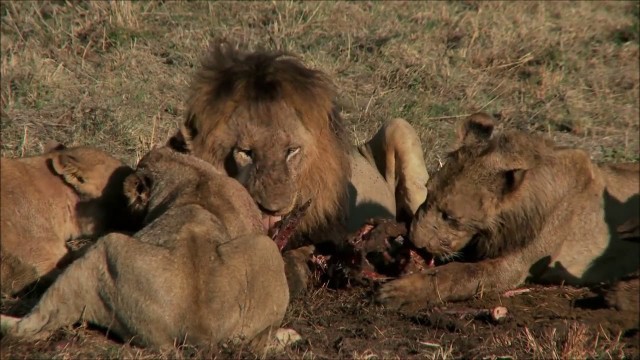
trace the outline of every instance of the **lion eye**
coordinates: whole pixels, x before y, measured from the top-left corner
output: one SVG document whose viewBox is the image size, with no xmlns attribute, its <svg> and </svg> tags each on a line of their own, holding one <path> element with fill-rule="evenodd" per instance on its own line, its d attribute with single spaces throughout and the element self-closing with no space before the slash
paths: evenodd
<svg viewBox="0 0 640 360">
<path fill-rule="evenodd" d="M 288 149 L 287 148 L 287 153 L 286 157 L 288 161 L 290 159 L 294 156 L 299 153 L 301 148 L 299 147 L 292 147 Z"/>
</svg>

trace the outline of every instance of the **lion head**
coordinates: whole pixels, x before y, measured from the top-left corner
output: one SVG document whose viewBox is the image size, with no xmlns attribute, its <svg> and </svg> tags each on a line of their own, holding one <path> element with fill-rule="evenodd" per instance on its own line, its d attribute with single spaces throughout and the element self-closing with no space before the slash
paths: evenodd
<svg viewBox="0 0 640 360">
<path fill-rule="evenodd" d="M 245 52 L 235 49 L 225 42 L 214 46 L 193 79 L 187 105 L 186 120 L 178 133 L 169 140 L 169 146 L 178 151 L 189 152 L 212 164 L 238 180 L 245 186 L 262 211 L 265 228 L 270 228 L 282 217 L 309 200 L 313 201 L 297 229 L 304 233 L 309 233 L 328 223 L 345 211 L 350 168 L 348 153 L 348 136 L 334 103 L 335 91 L 330 81 L 322 72 L 305 67 L 299 60 L 280 52 Z"/>
<path fill-rule="evenodd" d="M 539 136 L 515 130 L 494 134 L 495 121 L 487 114 L 477 112 L 462 122 L 458 129 L 458 147 L 448 154 L 447 162 L 428 182 L 428 196 L 417 212 L 410 231 L 411 241 L 417 246 L 445 259 L 462 255 L 480 258 L 492 258 L 526 245 L 538 234 L 546 220 L 547 209 L 555 205 L 572 187 L 577 188 L 584 186 L 589 179 L 573 179 L 569 176 L 557 176 L 572 167 L 580 167 L 589 173 L 591 164 L 588 154 L 580 150 L 558 148 L 550 141 Z"/>
</svg>

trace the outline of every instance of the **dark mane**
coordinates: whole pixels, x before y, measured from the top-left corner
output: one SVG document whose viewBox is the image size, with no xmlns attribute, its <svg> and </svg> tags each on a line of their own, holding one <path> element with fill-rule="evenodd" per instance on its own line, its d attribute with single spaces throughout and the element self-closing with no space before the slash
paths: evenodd
<svg viewBox="0 0 640 360">
<path fill-rule="evenodd" d="M 222 41 L 213 44 L 193 77 L 187 102 L 187 110 L 184 124 L 179 132 L 168 142 L 171 147 L 180 151 L 190 151 L 194 146 L 201 150 L 198 156 L 220 168 L 228 169 L 227 165 L 236 142 L 233 128 L 240 125 L 234 117 L 237 109 L 250 109 L 256 120 L 277 132 L 280 125 L 272 110 L 282 105 L 293 110 L 300 123 L 313 137 L 313 151 L 309 151 L 297 180 L 300 193 L 315 196 L 312 204 L 299 227 L 302 232 L 314 232 L 330 223 L 335 223 L 336 217 L 344 217 L 348 209 L 348 187 L 351 171 L 349 156 L 352 144 L 336 103 L 337 93 L 333 84 L 324 72 L 306 67 L 298 58 L 282 51 L 242 51 L 226 42 Z M 234 172 L 226 170 L 232 177 Z"/>
<path fill-rule="evenodd" d="M 195 75 L 191 100 L 197 99 L 202 105 L 211 106 L 227 100 L 236 99 L 247 100 L 252 103 L 267 103 L 284 101 L 297 110 L 310 113 L 317 113 L 322 110 L 329 122 L 330 127 L 342 146 L 350 146 L 348 133 L 335 102 L 336 92 L 333 83 L 323 72 L 306 67 L 297 56 L 284 51 L 271 51 L 263 50 L 252 52 L 243 52 L 225 41 L 212 44 L 209 52 L 201 61 L 202 65 Z M 304 120 L 317 121 L 304 114 L 299 114 L 306 126 L 310 125 Z"/>
</svg>

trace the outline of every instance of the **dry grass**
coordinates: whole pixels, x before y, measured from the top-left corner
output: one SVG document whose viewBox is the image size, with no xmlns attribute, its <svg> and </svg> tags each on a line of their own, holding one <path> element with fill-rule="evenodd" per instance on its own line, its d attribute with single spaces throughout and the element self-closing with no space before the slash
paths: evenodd
<svg viewBox="0 0 640 360">
<path fill-rule="evenodd" d="M 494 113 L 506 124 L 544 131 L 566 143 L 586 147 L 599 159 L 638 159 L 639 78 L 638 69 L 638 3 L 615 2 L 598 4 L 585 2 L 567 3 L 527 2 L 512 4 L 490 2 L 378 3 L 274 3 L 72 2 L 2 2 L 2 60 L 1 65 L 2 155 L 37 154 L 44 138 L 97 145 L 133 162 L 152 142 L 163 141 L 181 119 L 184 97 L 189 78 L 212 37 L 224 37 L 246 43 L 250 47 L 280 47 L 300 55 L 306 62 L 331 74 L 341 92 L 340 102 L 355 141 L 364 141 L 383 120 L 402 115 L 419 129 L 430 167 L 434 166 L 451 139 L 451 123 L 459 117 L 480 109 Z"/>
<path fill-rule="evenodd" d="M 529 328 L 525 327 L 518 339 L 526 341 L 525 348 L 532 358 L 537 359 L 575 359 L 598 358 L 606 358 L 611 359 L 622 358 L 624 354 L 619 338 L 611 339 L 605 334 L 598 332 L 595 338 L 591 337 L 586 326 L 576 322 L 571 322 L 567 327 L 565 333 L 559 334 L 558 328 L 551 328 L 547 329 L 537 336 L 532 333 Z"/>
<path fill-rule="evenodd" d="M 163 142 L 182 119 L 185 90 L 195 66 L 211 38 L 220 37 L 243 42 L 250 47 L 282 48 L 298 54 L 305 62 L 332 75 L 340 91 L 340 103 L 355 143 L 365 140 L 383 120 L 403 116 L 417 128 L 422 140 L 429 168 L 436 168 L 452 137 L 454 120 L 480 109 L 495 114 L 503 124 L 547 133 L 562 143 L 584 147 L 598 160 L 639 160 L 640 103 L 639 40 L 640 5 L 636 2 L 412 2 L 250 2 L 78 2 L 74 1 L 16 2 L 3 1 L 0 5 L 1 28 L 0 99 L 2 156 L 26 156 L 40 152 L 46 139 L 55 139 L 70 144 L 91 144 L 108 151 L 132 164 L 156 142 Z M 549 348 L 554 339 L 522 336 L 532 357 L 577 357 L 593 353 L 585 342 Z M 151 358 L 155 356 L 106 341 L 105 349 L 76 356 Z M 448 344 L 442 345 L 433 358 L 446 358 L 452 355 Z M 376 354 L 360 348 L 349 357 L 368 358 Z M 56 352 L 60 358 L 75 357 L 61 350 Z M 574 338 L 580 339 L 579 329 L 574 329 Z"/>
</svg>

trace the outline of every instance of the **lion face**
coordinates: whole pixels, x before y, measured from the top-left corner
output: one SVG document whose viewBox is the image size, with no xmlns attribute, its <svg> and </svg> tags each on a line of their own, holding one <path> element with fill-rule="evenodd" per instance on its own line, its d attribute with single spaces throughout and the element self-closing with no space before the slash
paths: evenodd
<svg viewBox="0 0 640 360">
<path fill-rule="evenodd" d="M 323 231 L 328 223 L 341 219 L 348 205 L 347 200 L 350 172 L 348 135 L 334 103 L 335 93 L 333 86 L 324 73 L 308 68 L 298 60 L 277 52 L 247 52 L 234 49 L 223 43 L 213 47 L 212 51 L 204 60 L 192 83 L 185 122 L 177 134 L 170 139 L 168 145 L 174 150 L 195 155 L 236 179 L 244 185 L 262 212 L 264 229 L 270 231 L 281 218 L 310 200 L 310 204 L 295 232 L 309 234 Z"/>
<path fill-rule="evenodd" d="M 236 120 L 229 124 L 228 130 L 236 141 L 229 150 L 231 160 L 226 163 L 227 172 L 241 182 L 246 188 L 270 223 L 277 221 L 280 217 L 289 213 L 299 204 L 307 200 L 311 194 L 303 194 L 297 182 L 308 151 L 314 148 L 312 135 L 303 126 L 295 111 L 285 103 L 275 103 L 265 109 L 252 105 L 238 107 L 231 117 Z"/>
</svg>

